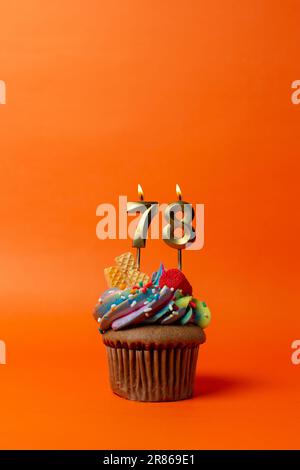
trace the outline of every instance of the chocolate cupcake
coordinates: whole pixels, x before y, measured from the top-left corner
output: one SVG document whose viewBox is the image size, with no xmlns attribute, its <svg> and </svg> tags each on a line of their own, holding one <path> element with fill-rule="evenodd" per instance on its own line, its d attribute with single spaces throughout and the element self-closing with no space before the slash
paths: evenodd
<svg viewBox="0 0 300 470">
<path fill-rule="evenodd" d="M 94 316 L 97 321 L 107 351 L 111 385 L 113 392 L 124 398 L 141 401 L 171 401 L 189 398 L 193 395 L 193 391 L 199 346 L 207 339 L 203 330 L 210 322 L 210 312 L 205 303 L 193 297 L 191 286 L 182 272 L 176 269 L 165 270 L 162 265 L 159 270 L 153 274 L 152 279 L 145 278 L 146 274 L 140 273 L 143 280 L 131 285 L 125 270 L 118 273 L 118 282 L 123 284 L 113 286 L 113 280 L 106 277 L 111 286 L 101 297 L 95 309 Z M 115 269 L 108 268 L 115 275 Z M 135 273 L 135 278 L 139 278 L 139 273 Z"/>
</svg>

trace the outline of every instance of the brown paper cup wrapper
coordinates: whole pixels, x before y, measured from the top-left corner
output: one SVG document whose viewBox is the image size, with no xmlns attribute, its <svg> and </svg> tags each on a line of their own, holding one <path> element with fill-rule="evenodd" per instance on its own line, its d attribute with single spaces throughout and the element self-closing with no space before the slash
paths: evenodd
<svg viewBox="0 0 300 470">
<path fill-rule="evenodd" d="M 122 397 L 132 400 L 154 402 L 183 400 L 189 398 L 193 395 L 193 391 L 199 346 L 205 342 L 206 337 L 204 332 L 200 327 L 192 325 L 180 326 L 170 325 L 166 326 L 155 325 L 151 326 L 143 326 L 121 331 L 108 331 L 103 336 L 103 341 L 106 347 L 109 365 L 110 381 L 113 392 Z"/>
<path fill-rule="evenodd" d="M 107 347 L 108 361 L 109 365 L 110 381 L 113 392 L 122 397 L 132 400 L 156 402 L 154 401 L 173 401 L 186 399 L 191 397 L 193 392 L 199 345 L 190 347 L 167 349 L 136 350 L 132 349 Z"/>
</svg>

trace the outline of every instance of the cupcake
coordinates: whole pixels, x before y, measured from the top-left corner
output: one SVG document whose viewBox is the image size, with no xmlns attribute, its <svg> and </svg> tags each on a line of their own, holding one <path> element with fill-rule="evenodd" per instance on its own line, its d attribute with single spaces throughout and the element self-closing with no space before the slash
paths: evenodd
<svg viewBox="0 0 300 470">
<path fill-rule="evenodd" d="M 136 269 L 133 257 L 129 252 L 116 258 L 117 265 L 105 269 L 105 276 L 110 288 L 104 292 L 95 307 L 94 316 L 98 323 L 107 352 L 111 387 L 114 393 L 126 399 L 151 402 L 183 400 L 191 397 L 193 393 L 199 346 L 207 340 L 203 329 L 209 324 L 211 316 L 207 305 L 193 296 L 192 287 L 183 273 L 177 269 L 165 269 L 163 265 L 150 278 Z"/>
</svg>

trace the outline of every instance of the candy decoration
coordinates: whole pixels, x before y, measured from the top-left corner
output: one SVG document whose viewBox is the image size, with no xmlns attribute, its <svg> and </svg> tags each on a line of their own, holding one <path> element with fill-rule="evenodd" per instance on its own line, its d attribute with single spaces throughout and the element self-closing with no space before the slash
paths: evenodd
<svg viewBox="0 0 300 470">
<path fill-rule="evenodd" d="M 182 297 L 175 301 L 175 305 L 179 308 L 187 308 L 192 298 L 191 296 L 184 296 L 186 297 Z"/>
<path fill-rule="evenodd" d="M 185 295 L 191 295 L 192 293 L 192 287 L 183 273 L 178 269 L 173 268 L 165 271 L 162 274 L 159 281 L 159 286 L 162 287 L 165 285 L 172 289 L 172 286 L 175 290 L 180 289 L 182 290 L 184 296 Z"/>
<path fill-rule="evenodd" d="M 204 329 L 205 328 L 210 324 L 211 320 L 211 313 L 205 302 L 201 301 L 197 299 L 193 299 L 196 304 L 195 315 L 195 320 L 198 325 L 199 326 Z"/>
<path fill-rule="evenodd" d="M 184 324 L 190 323 L 188 322 L 192 319 L 193 313 L 193 312 L 192 308 L 189 308 L 186 312 L 184 316 L 179 320 L 181 321 L 179 321 L 181 325 L 186 325 Z"/>
<path fill-rule="evenodd" d="M 154 272 L 152 276 L 152 279 L 153 285 L 158 286 L 159 284 L 160 279 L 164 271 L 165 271 L 164 266 L 163 264 L 160 264 L 158 271 Z"/>
<path fill-rule="evenodd" d="M 211 319 L 211 314 L 205 302 L 192 297 L 192 288 L 182 272 L 177 269 L 165 270 L 162 265 L 158 271 L 152 275 L 151 281 L 142 273 L 132 268 L 132 258 L 128 252 L 115 259 L 119 265 L 106 268 L 105 272 L 109 285 L 117 283 L 118 287 L 109 287 L 99 299 L 94 311 L 94 318 L 98 321 L 99 331 L 103 333 L 110 328 L 118 330 L 138 324 L 150 324 L 157 323 L 163 325 L 182 325 L 195 324 L 203 328 L 207 327 Z M 124 271 L 125 264 L 130 266 L 129 271 L 133 270 L 136 274 L 134 282 L 128 282 L 128 270 Z M 120 279 L 116 282 L 116 277 L 126 276 L 127 287 L 124 289 L 120 288 L 123 284 Z M 123 269 L 120 268 L 123 262 Z"/>
</svg>

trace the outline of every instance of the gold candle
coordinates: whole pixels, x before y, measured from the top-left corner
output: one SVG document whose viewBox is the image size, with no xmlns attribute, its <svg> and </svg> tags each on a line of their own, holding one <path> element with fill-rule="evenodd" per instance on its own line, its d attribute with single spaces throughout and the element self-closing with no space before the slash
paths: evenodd
<svg viewBox="0 0 300 470">
<path fill-rule="evenodd" d="M 141 248 L 145 248 L 146 244 L 148 229 L 154 216 L 158 213 L 158 202 L 154 201 L 144 201 L 144 194 L 142 188 L 140 184 L 138 184 L 138 189 L 139 201 L 131 202 L 127 202 L 127 213 L 135 213 L 139 212 L 142 214 L 138 223 L 133 239 L 132 246 L 137 249 L 136 263 L 137 269 L 140 269 L 141 253 Z"/>
<path fill-rule="evenodd" d="M 196 237 L 195 232 L 192 226 L 192 221 L 194 217 L 194 211 L 191 204 L 182 200 L 181 190 L 178 184 L 176 184 L 176 191 L 178 200 L 169 204 L 165 210 L 165 217 L 169 223 L 167 223 L 163 230 L 163 240 L 171 247 L 177 249 L 178 257 L 178 269 L 182 270 L 182 251 L 188 243 L 194 242 Z M 182 232 L 182 237 L 176 237 L 175 234 L 176 228 L 180 228 Z M 177 212 L 182 212 L 183 216 L 180 221 L 176 216 Z"/>
</svg>

